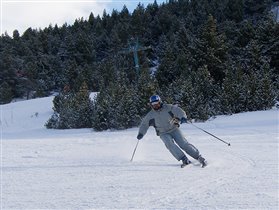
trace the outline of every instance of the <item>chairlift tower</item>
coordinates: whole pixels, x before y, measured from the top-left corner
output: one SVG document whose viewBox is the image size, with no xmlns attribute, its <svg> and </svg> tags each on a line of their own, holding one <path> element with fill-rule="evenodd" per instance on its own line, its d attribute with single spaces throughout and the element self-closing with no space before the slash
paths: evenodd
<svg viewBox="0 0 279 210">
<path fill-rule="evenodd" d="M 140 46 L 138 39 L 139 38 L 131 38 L 128 43 L 129 46 L 120 52 L 123 53 L 127 53 L 125 54 L 132 53 L 133 53 L 134 60 L 136 73 L 137 79 L 138 81 L 140 70 L 139 60 L 138 53 L 139 51 L 143 51 L 148 49 L 152 49 L 151 48 L 150 46 L 146 47 L 144 47 Z"/>
</svg>

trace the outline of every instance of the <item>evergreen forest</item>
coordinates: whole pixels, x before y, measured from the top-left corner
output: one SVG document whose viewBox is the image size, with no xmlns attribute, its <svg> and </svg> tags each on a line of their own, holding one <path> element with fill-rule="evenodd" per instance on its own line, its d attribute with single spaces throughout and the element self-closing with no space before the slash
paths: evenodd
<svg viewBox="0 0 279 210">
<path fill-rule="evenodd" d="M 151 4 L 146 5 L 139 3 L 135 11 L 129 11 L 124 4 L 121 11 L 113 10 L 110 15 L 104 10 L 102 15 L 94 15 L 92 11 L 86 19 L 77 17 L 73 25 L 65 24 L 61 26 L 51 25 L 43 29 L 28 28 L 21 36 L 16 28 L 12 35 L 2 34 L 0 38 L 0 104 L 10 103 L 14 98 L 23 98 L 27 99 L 55 95 L 53 102 L 54 113 L 46 123 L 46 127 L 62 129 L 75 128 L 92 128 L 97 131 L 112 129 L 124 129 L 138 126 L 142 118 L 150 109 L 148 102 L 150 95 L 159 94 L 165 103 L 178 103 L 186 111 L 188 118 L 203 121 L 217 115 L 269 109 L 275 106 L 279 99 L 279 24 L 271 8 L 279 6 L 276 0 L 169 0 L 162 4 L 157 4 L 156 0 Z M 94 99 L 89 98 L 91 92 L 99 92 Z"/>
</svg>

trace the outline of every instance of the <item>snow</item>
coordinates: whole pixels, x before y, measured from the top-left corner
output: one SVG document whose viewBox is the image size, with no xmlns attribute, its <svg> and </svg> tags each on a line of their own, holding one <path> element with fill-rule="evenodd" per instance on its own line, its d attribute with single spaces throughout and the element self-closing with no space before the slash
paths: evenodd
<svg viewBox="0 0 279 210">
<path fill-rule="evenodd" d="M 189 141 L 197 147 L 210 164 L 205 168 L 200 168 L 197 162 L 191 159 L 194 164 L 181 169 L 178 162 L 172 157 L 155 133 L 154 129 L 150 128 L 146 136 L 139 142 L 133 162 L 129 161 L 137 142 L 136 137 L 138 128 L 119 131 L 96 132 L 91 129 L 53 130 L 48 130 L 43 126 L 52 114 L 52 103 L 53 97 L 44 98 L 17 102 L 1 106 L 1 209 L 262 209 L 278 209 L 278 127 L 279 111 L 275 109 L 264 111 L 242 113 L 229 116 L 220 116 L 205 123 L 194 123 L 198 126 L 231 143 L 230 147 L 189 124 L 181 124 L 181 129 Z"/>
<path fill-rule="evenodd" d="M 277 21 L 275 22 L 279 22 L 279 5 L 278 7 L 279 3 L 277 1 L 277 6 L 274 2 L 274 7 L 270 10 L 273 12 L 275 20 Z"/>
</svg>

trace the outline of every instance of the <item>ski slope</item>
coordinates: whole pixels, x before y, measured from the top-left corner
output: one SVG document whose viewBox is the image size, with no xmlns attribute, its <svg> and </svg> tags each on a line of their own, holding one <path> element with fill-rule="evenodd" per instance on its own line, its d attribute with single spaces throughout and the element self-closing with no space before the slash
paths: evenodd
<svg viewBox="0 0 279 210">
<path fill-rule="evenodd" d="M 194 123 L 198 126 L 231 143 L 230 147 L 189 124 L 183 124 L 181 128 L 189 142 L 195 145 L 210 164 L 205 168 L 200 168 L 197 162 L 193 160 L 194 164 L 181 169 L 179 162 L 174 159 L 156 135 L 154 129 L 150 128 L 146 136 L 139 142 L 133 162 L 130 161 L 136 142 L 137 128 L 120 131 L 95 132 L 90 129 L 56 130 L 48 130 L 43 126 L 52 114 L 52 97 L 17 102 L 1 106 L 1 209 L 173 209 L 259 209 L 278 210 L 278 125 L 279 113 L 278 109 L 237 114 L 229 116 L 220 116 L 205 123 Z"/>
</svg>

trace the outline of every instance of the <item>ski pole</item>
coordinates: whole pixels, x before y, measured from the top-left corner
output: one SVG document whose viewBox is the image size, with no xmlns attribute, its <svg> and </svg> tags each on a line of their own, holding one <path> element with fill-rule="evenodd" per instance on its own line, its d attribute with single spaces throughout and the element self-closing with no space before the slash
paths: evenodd
<svg viewBox="0 0 279 210">
<path fill-rule="evenodd" d="M 208 134 L 221 141 L 229 146 L 230 146 L 230 143 L 227 142 L 216 136 L 201 128 L 200 128 L 197 126 L 191 123 L 190 124 L 198 129 L 199 129 Z"/>
<path fill-rule="evenodd" d="M 132 162 L 137 148 L 139 141 L 140 140 L 138 140 L 135 148 L 133 152 L 132 157 L 130 161 Z"/>
</svg>

